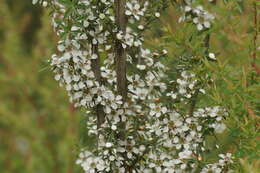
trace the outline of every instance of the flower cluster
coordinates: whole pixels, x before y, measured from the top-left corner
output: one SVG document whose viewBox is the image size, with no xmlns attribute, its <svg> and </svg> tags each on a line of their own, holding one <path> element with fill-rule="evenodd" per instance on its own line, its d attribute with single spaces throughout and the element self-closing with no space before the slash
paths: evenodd
<svg viewBox="0 0 260 173">
<path fill-rule="evenodd" d="M 97 169 L 97 171 L 103 171 L 108 167 L 104 164 L 106 163 L 101 159 L 92 155 L 92 153 L 87 151 L 84 151 L 80 153 L 79 158 L 81 159 L 77 160 L 77 164 L 81 164 L 84 171 L 91 173 L 95 173 Z"/>
<path fill-rule="evenodd" d="M 143 6 L 142 8 L 141 5 L 137 0 L 133 0 L 131 1 L 126 3 L 126 5 L 127 9 L 126 9 L 125 13 L 127 16 L 131 16 L 135 18 L 136 20 L 140 20 L 141 17 L 144 16 L 146 10 L 148 5 L 148 1 L 147 0 Z"/>
<path fill-rule="evenodd" d="M 197 28 L 199 31 L 210 28 L 215 18 L 214 15 L 213 15 L 207 11 L 200 5 L 193 7 L 192 2 L 188 1 L 187 0 L 187 5 L 182 8 L 184 15 L 179 18 L 179 21 L 191 20 L 193 24 L 195 24 Z"/>
<path fill-rule="evenodd" d="M 194 95 L 195 94 L 195 90 L 194 89 L 197 82 L 196 78 L 195 80 L 195 75 L 191 73 L 186 72 L 188 71 L 183 71 L 181 74 L 181 78 L 180 78 L 176 80 L 177 84 L 178 94 L 183 96 L 187 98 L 191 98 L 193 94 Z"/>
<path fill-rule="evenodd" d="M 205 93 L 204 87 L 199 86 L 195 74 L 191 71 L 181 71 L 177 79 L 168 83 L 167 67 L 160 62 L 161 56 L 167 56 L 167 51 L 154 51 L 144 48 L 143 44 L 144 40 L 143 35 L 144 26 L 151 17 L 160 17 L 160 9 L 166 1 L 161 0 L 156 3 L 151 0 L 140 1 L 126 0 L 124 15 L 128 18 L 125 30 L 119 28 L 116 22 L 115 0 L 79 0 L 68 3 L 60 1 L 53 1 L 48 3 L 54 9 L 52 22 L 55 30 L 61 39 L 58 43 L 57 49 L 59 53 L 53 55 L 51 65 L 55 74 L 55 79 L 67 90 L 71 101 L 75 106 L 89 109 L 87 126 L 89 134 L 97 136 L 98 145 L 94 151 L 82 150 L 77 161 L 87 173 L 102 172 L 158 172 L 191 172 L 198 169 L 196 164 L 205 146 L 205 129 L 221 133 L 225 128 L 222 118 L 226 116 L 225 110 L 218 106 L 201 108 L 190 111 L 177 105 L 187 105 L 189 99 L 193 98 L 198 92 Z M 127 90 L 126 100 L 119 93 L 118 84 L 118 74 L 116 70 L 116 54 L 117 48 L 115 42 L 119 42 L 126 55 L 127 67 L 132 67 L 126 72 Z M 184 11 L 193 15 L 197 25 L 200 21 L 199 17 L 205 19 L 198 29 L 204 26 L 208 28 L 212 17 L 200 7 L 192 8 Z M 101 123 L 96 110 L 100 108 L 104 119 Z M 165 103 L 165 99 L 170 99 L 170 103 Z M 71 4 L 74 8 L 68 8 Z"/>
<path fill-rule="evenodd" d="M 221 173 L 224 171 L 222 170 L 227 170 L 227 165 L 229 165 L 233 163 L 232 156 L 231 152 L 226 154 L 219 154 L 220 160 L 216 163 L 206 165 L 206 167 L 202 169 L 201 173 L 211 173 L 209 172 L 216 173 Z"/>
</svg>

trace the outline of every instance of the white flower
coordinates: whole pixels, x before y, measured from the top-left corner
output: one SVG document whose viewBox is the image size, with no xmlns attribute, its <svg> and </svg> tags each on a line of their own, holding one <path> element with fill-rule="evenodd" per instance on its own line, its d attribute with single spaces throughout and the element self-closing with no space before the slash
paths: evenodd
<svg viewBox="0 0 260 173">
<path fill-rule="evenodd" d="M 223 133 L 225 131 L 226 127 L 226 125 L 222 123 L 219 123 L 215 125 L 214 128 L 216 133 Z"/>
<path fill-rule="evenodd" d="M 108 148 L 110 148 L 114 145 L 110 142 L 107 142 L 105 146 Z"/>
<path fill-rule="evenodd" d="M 105 16 L 102 12 L 100 15 L 99 13 L 99 18 L 102 19 L 106 18 L 105 17 Z"/>
<path fill-rule="evenodd" d="M 112 130 L 116 130 L 117 129 L 116 125 L 112 125 L 111 128 Z"/>
<path fill-rule="evenodd" d="M 143 145 L 140 145 L 139 149 L 142 153 L 143 152 L 146 150 L 146 147 Z"/>
<path fill-rule="evenodd" d="M 47 1 L 43 1 L 42 5 L 43 7 L 47 7 L 48 3 Z"/>
<path fill-rule="evenodd" d="M 71 29 L 71 31 L 76 31 L 80 30 L 80 27 L 76 26 L 72 26 Z"/>
<path fill-rule="evenodd" d="M 199 23 L 197 24 L 197 28 L 199 31 L 203 30 L 203 25 Z"/>
<path fill-rule="evenodd" d="M 151 110 L 150 111 L 150 115 L 153 116 L 160 117 L 161 115 L 166 113 L 167 112 L 167 108 L 161 105 L 162 104 L 157 104 L 157 105 L 153 103 L 152 102 L 149 106 Z"/>
<path fill-rule="evenodd" d="M 170 96 L 172 99 L 176 99 L 177 98 L 177 94 L 172 91 L 171 92 L 166 94 L 166 96 Z"/>
<path fill-rule="evenodd" d="M 137 67 L 137 68 L 141 70 L 145 70 L 147 68 L 145 67 L 147 66 L 143 65 L 138 64 Z"/>
<path fill-rule="evenodd" d="M 111 155 L 110 157 L 109 155 L 109 160 L 112 161 L 116 160 L 115 159 L 115 156 Z"/>
<path fill-rule="evenodd" d="M 61 79 L 61 75 L 60 74 L 56 74 L 55 76 L 55 80 L 58 81 Z"/>
<path fill-rule="evenodd" d="M 133 155 L 131 152 L 127 152 L 127 157 L 130 159 L 132 159 Z"/>
<path fill-rule="evenodd" d="M 133 92 L 137 95 L 135 96 L 138 96 L 139 99 L 144 100 L 145 100 L 149 92 L 147 88 L 135 88 L 137 89 Z"/>
<path fill-rule="evenodd" d="M 162 51 L 164 55 L 165 55 L 169 52 L 165 49 L 162 50 L 164 51 Z"/>
<path fill-rule="evenodd" d="M 186 169 L 187 165 L 185 164 L 181 164 L 180 168 L 183 170 Z"/>
<path fill-rule="evenodd" d="M 158 11 L 157 13 L 156 11 L 155 16 L 159 18 L 160 17 L 160 13 Z"/>
<path fill-rule="evenodd" d="M 37 1 L 39 0 L 32 0 L 32 4 L 34 5 L 39 2 Z"/>
<path fill-rule="evenodd" d="M 179 153 L 178 156 L 179 154 L 180 159 L 187 159 L 191 157 L 192 151 L 188 150 L 184 150 L 184 151 Z"/>
<path fill-rule="evenodd" d="M 140 25 L 139 24 L 138 29 L 143 30 L 144 28 L 144 26 L 142 25 Z"/>
<path fill-rule="evenodd" d="M 213 53 L 209 53 L 209 55 L 208 55 L 210 59 L 215 60 L 216 60 L 215 54 Z"/>
<path fill-rule="evenodd" d="M 116 36 L 118 40 L 122 40 L 123 38 L 123 32 L 121 31 L 119 32 L 118 32 Z"/>
<path fill-rule="evenodd" d="M 202 6 L 190 7 L 192 6 L 185 6 L 183 9 L 183 10 L 185 14 L 181 17 L 180 16 L 179 22 L 181 22 L 187 19 L 189 19 L 191 18 L 193 23 L 194 23 L 199 31 L 200 31 L 206 28 L 210 28 L 211 27 L 211 23 L 214 19 L 214 16 L 208 12 L 209 11 L 204 10 Z"/>
<path fill-rule="evenodd" d="M 185 12 L 188 12 L 192 10 L 193 9 L 189 6 L 185 6 L 184 9 Z"/>
<path fill-rule="evenodd" d="M 204 94 L 207 92 L 203 89 L 199 89 L 200 92 Z"/>
<path fill-rule="evenodd" d="M 141 9 L 141 8 L 140 4 L 136 1 L 131 1 L 133 2 L 127 2 L 126 4 L 127 10 L 126 8 L 125 14 L 128 16 L 132 16 L 130 15 L 135 16 L 133 17 L 137 20 L 140 20 L 140 17 L 144 15 L 144 13 L 145 9 Z"/>
<path fill-rule="evenodd" d="M 149 166 L 149 168 L 154 168 L 156 165 L 154 163 L 150 163 Z"/>
</svg>

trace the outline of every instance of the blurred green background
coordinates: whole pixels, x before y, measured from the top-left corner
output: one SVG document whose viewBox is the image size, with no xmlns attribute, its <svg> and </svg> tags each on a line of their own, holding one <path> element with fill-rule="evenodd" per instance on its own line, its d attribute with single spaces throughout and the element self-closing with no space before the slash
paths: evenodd
<svg viewBox="0 0 260 173">
<path fill-rule="evenodd" d="M 79 145 L 88 143 L 85 133 L 85 123 L 83 113 L 77 112 L 69 102 L 65 92 L 54 80 L 48 61 L 55 50 L 57 39 L 50 25 L 50 18 L 47 11 L 43 10 L 39 7 L 31 5 L 31 0 L 0 0 L 0 173 L 72 173 L 81 172 L 80 168 L 74 164 L 78 151 Z M 244 1 L 240 0 L 229 0 L 228 4 L 219 3 L 215 6 L 207 6 L 218 15 L 218 24 L 212 29 L 211 50 L 219 54 L 220 62 L 206 64 L 209 71 L 216 80 L 216 85 L 210 93 L 212 100 L 230 109 L 230 116 L 227 121 L 229 128 L 224 137 L 221 138 L 223 150 L 233 152 L 244 168 L 240 167 L 238 172 L 258 172 L 259 162 L 257 158 L 260 150 L 259 146 L 259 104 L 259 77 L 257 77 L 255 69 L 251 68 L 253 44 L 252 41 L 255 31 L 253 20 L 254 15 L 252 6 L 253 0 Z M 172 7 L 164 15 L 159 25 L 155 25 L 153 30 L 147 32 L 149 47 L 157 46 L 166 47 L 171 54 L 177 57 L 184 51 L 197 52 L 195 45 L 187 40 L 190 28 L 176 22 L 179 12 Z M 256 45 L 260 46 L 258 38 Z M 258 67 L 260 61 L 255 61 Z M 255 78 L 251 81 L 252 73 Z M 176 40 L 182 44 L 176 44 Z M 259 49 L 257 55 L 259 56 Z"/>
<path fill-rule="evenodd" d="M 74 163 L 77 152 L 73 149 L 76 149 L 79 142 L 78 136 L 79 130 L 79 124 L 81 124 L 80 116 L 69 103 L 68 99 L 64 90 L 59 87 L 57 82 L 54 81 L 52 73 L 47 62 L 55 50 L 55 46 L 57 39 L 50 25 L 50 18 L 47 12 L 36 6 L 32 6 L 30 0 L 0 0 L 0 173 L 70 173 L 79 172 Z"/>
</svg>

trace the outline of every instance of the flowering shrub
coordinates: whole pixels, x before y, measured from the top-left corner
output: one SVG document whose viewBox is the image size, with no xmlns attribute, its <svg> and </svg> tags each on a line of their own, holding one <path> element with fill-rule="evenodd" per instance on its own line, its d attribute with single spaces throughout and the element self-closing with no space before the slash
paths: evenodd
<svg viewBox="0 0 260 173">
<path fill-rule="evenodd" d="M 79 0 L 73 1 L 63 0 L 55 1 L 38 1 L 44 6 L 52 8 L 52 24 L 60 40 L 57 47 L 58 53 L 52 56 L 51 65 L 57 81 L 67 90 L 71 101 L 77 107 L 86 108 L 88 116 L 88 129 L 89 135 L 94 135 L 98 139 L 96 149 L 92 151 L 82 150 L 76 163 L 81 165 L 85 172 L 166 172 L 224 172 L 229 170 L 229 166 L 232 161 L 232 157 L 230 153 L 219 155 L 221 159 L 215 163 L 208 163 L 202 159 L 202 154 L 205 150 L 205 141 L 207 136 L 224 131 L 226 127 L 222 120 L 227 116 L 226 110 L 217 105 L 200 108 L 196 107 L 196 97 L 205 94 L 207 89 L 204 84 L 211 80 L 207 75 L 198 76 L 193 70 L 189 64 L 182 63 L 181 58 L 177 67 L 175 80 L 170 80 L 169 76 L 172 70 L 160 61 L 164 57 L 169 57 L 167 50 L 149 50 L 144 45 L 144 32 L 154 20 L 160 17 L 160 12 L 171 4 L 168 0 L 147 1 L 127 0 Z M 210 28 L 215 17 L 200 6 L 195 6 L 193 1 L 185 1 L 180 6 L 184 13 L 180 21 L 190 20 L 199 31 L 203 32 Z M 206 51 L 203 58 L 215 60 L 215 54 Z M 34 5 L 38 0 L 33 0 Z M 187 57 L 192 59 L 197 57 Z"/>
</svg>

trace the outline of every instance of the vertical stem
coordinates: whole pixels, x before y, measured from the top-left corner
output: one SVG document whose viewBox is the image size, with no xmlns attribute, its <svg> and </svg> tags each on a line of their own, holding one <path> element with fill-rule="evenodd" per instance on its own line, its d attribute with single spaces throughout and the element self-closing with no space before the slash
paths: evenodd
<svg viewBox="0 0 260 173">
<path fill-rule="evenodd" d="M 205 53 L 207 57 L 209 53 L 210 43 L 210 34 L 208 33 L 205 38 L 204 41 L 204 47 L 206 48 Z"/>
<path fill-rule="evenodd" d="M 120 40 L 116 39 L 115 42 L 115 61 L 116 65 L 117 83 L 117 88 L 118 94 L 122 96 L 123 102 L 123 103 L 126 101 L 127 97 L 127 89 L 126 70 L 126 52 L 124 48 L 123 49 L 122 44 Z M 118 27 L 118 32 L 122 31 L 124 35 L 126 31 L 126 21 L 125 10 L 126 0 L 115 0 L 115 14 L 116 24 Z M 119 135 L 119 137 L 122 141 L 123 140 L 125 139 L 125 135 L 124 131 L 125 127 L 125 123 L 123 122 L 121 123 L 120 124 L 120 129 L 122 130 Z"/>
<path fill-rule="evenodd" d="M 256 1 L 253 4 L 254 18 L 253 20 L 255 32 L 254 31 L 253 44 L 253 48 L 251 64 L 252 68 L 255 70 L 258 75 L 260 74 L 260 70 L 257 66 L 256 64 L 257 52 L 257 43 L 259 27 L 258 28 L 259 23 L 258 18 L 258 13 Z M 251 78 L 251 83 L 253 83 L 255 79 L 255 75 L 253 72 Z"/>
<path fill-rule="evenodd" d="M 126 101 L 127 93 L 127 89 L 126 70 L 126 52 L 121 43 L 120 40 L 116 40 L 115 43 L 115 59 L 116 65 L 117 81 L 117 85 L 118 93 L 123 97 L 123 101 Z M 119 29 L 119 31 L 122 31 L 125 35 L 126 29 L 126 21 L 127 21 L 125 13 L 125 7 L 126 1 L 124 0 L 115 0 L 115 13 L 116 23 Z"/>
<path fill-rule="evenodd" d="M 94 73 L 96 79 L 99 83 L 101 86 L 101 75 L 100 62 L 100 58 L 98 50 L 98 46 L 97 44 L 95 45 L 92 44 L 92 53 L 97 55 L 97 59 L 95 59 L 91 60 L 91 66 Z M 100 104 L 98 104 L 95 109 L 96 109 L 97 121 L 97 127 L 100 128 L 100 126 L 104 123 L 105 119 L 105 115 L 103 110 L 103 106 Z"/>
<path fill-rule="evenodd" d="M 189 111 L 189 115 L 192 116 L 193 116 L 194 112 L 196 106 L 199 93 L 199 89 L 196 89 L 194 96 L 190 99 L 192 99 L 191 102 L 190 108 Z"/>
<path fill-rule="evenodd" d="M 124 102 L 125 102 L 127 98 L 127 89 L 126 70 L 126 51 L 122 46 L 122 44 L 120 40 L 116 39 L 115 42 L 115 61 L 116 65 L 117 83 L 117 88 L 118 94 L 122 95 L 123 101 Z M 122 31 L 124 35 L 126 32 L 126 27 L 127 19 L 125 13 L 126 0 L 115 0 L 115 16 L 116 24 L 118 27 L 118 32 Z M 121 121 L 120 125 L 120 129 L 123 130 L 119 133 L 119 137 L 123 142 L 125 139 L 125 123 Z M 132 172 L 132 168 L 128 166 L 126 162 L 127 158 L 126 154 L 123 154 L 124 160 L 124 164 L 123 162 L 124 168 L 125 168 L 127 173 L 131 173 Z"/>
</svg>

